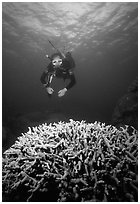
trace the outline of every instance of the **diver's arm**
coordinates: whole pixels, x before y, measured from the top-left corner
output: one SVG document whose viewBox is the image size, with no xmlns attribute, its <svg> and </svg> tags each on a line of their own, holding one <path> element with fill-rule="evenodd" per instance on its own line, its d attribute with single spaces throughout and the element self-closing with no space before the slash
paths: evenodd
<svg viewBox="0 0 140 204">
<path fill-rule="evenodd" d="M 58 92 L 58 97 L 60 97 L 64 96 L 67 91 L 71 88 L 73 87 L 76 82 L 76 80 L 74 74 L 71 74 L 69 78 L 70 78 L 71 81 L 70 82 L 66 87 L 67 88 L 64 88 Z"/>
<path fill-rule="evenodd" d="M 49 80 L 48 81 L 47 83 L 46 81 L 46 76 L 48 79 L 49 72 L 45 70 L 42 74 L 40 80 L 44 87 L 45 87 L 49 86 L 49 82 L 48 84 Z"/>
<path fill-rule="evenodd" d="M 70 82 L 66 87 L 67 91 L 68 90 L 73 87 L 76 83 L 75 75 L 72 73 L 70 75 Z"/>
<path fill-rule="evenodd" d="M 58 92 L 58 97 L 60 97 L 64 96 L 67 91 L 75 85 L 76 81 L 75 77 L 73 73 L 72 73 L 70 74 L 69 75 L 70 83 L 64 88 Z"/>
<path fill-rule="evenodd" d="M 46 89 L 47 92 L 50 97 L 52 95 L 54 91 L 53 88 L 50 87 L 51 82 L 53 77 L 53 75 L 50 75 L 49 72 L 45 71 L 44 71 L 41 76 L 40 81 L 41 79 L 41 82 Z M 45 78 L 47 77 L 48 78 L 47 83 L 45 79 Z"/>
<path fill-rule="evenodd" d="M 53 68 L 51 63 L 49 63 L 49 64 L 45 70 L 42 74 L 40 80 L 44 87 L 49 87 L 51 83 L 52 79 L 52 74 L 50 73 L 53 73 Z"/>
</svg>

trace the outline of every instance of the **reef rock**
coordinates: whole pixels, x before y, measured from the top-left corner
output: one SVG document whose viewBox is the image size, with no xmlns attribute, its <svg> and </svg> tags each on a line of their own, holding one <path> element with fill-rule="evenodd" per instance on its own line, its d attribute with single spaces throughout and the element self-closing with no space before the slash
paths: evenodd
<svg viewBox="0 0 140 204">
<path fill-rule="evenodd" d="M 120 126 L 127 125 L 135 127 L 137 130 L 138 128 L 138 82 L 136 79 L 128 89 L 127 93 L 119 100 L 117 104 L 112 117 L 112 121 L 113 125 Z"/>
</svg>

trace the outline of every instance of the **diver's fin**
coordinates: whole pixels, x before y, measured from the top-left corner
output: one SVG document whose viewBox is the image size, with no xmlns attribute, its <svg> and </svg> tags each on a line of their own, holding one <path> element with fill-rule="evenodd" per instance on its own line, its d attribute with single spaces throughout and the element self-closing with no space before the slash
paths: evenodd
<svg viewBox="0 0 140 204">
<path fill-rule="evenodd" d="M 44 55 L 50 60 L 51 62 L 51 57 L 49 55 Z"/>
<path fill-rule="evenodd" d="M 65 59 L 65 54 L 60 51 L 59 49 L 54 46 L 50 40 L 47 41 L 52 45 L 53 48 L 57 50 L 57 52 L 59 52 Z"/>
</svg>

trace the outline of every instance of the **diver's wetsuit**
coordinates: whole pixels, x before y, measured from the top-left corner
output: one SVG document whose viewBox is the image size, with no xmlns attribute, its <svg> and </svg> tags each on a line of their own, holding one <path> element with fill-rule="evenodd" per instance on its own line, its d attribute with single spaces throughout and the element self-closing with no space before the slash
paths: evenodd
<svg viewBox="0 0 140 204">
<path fill-rule="evenodd" d="M 68 90 L 74 86 L 76 82 L 75 75 L 74 77 L 73 69 L 75 66 L 74 60 L 72 59 L 74 61 L 70 61 L 68 58 L 64 58 L 62 61 L 62 65 L 58 68 L 54 68 L 51 62 L 50 63 L 47 68 L 42 74 L 40 79 L 42 84 L 45 85 L 47 86 L 45 87 L 49 87 L 51 83 L 53 77 L 63 78 L 64 80 L 66 79 L 70 79 L 70 83 L 66 86 L 67 91 Z M 46 80 L 46 76 L 47 78 L 47 83 Z"/>
</svg>

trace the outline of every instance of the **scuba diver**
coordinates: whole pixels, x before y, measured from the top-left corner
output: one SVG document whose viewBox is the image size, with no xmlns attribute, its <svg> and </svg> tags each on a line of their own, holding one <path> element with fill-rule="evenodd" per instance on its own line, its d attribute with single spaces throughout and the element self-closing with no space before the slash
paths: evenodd
<svg viewBox="0 0 140 204">
<path fill-rule="evenodd" d="M 45 56 L 51 60 L 49 61 L 51 61 L 47 67 L 47 69 L 42 73 L 41 78 L 40 77 L 41 82 L 46 89 L 47 92 L 50 97 L 52 95 L 54 91 L 52 87 L 51 86 L 52 79 L 55 77 L 59 78 L 63 78 L 65 82 L 66 79 L 70 79 L 70 81 L 68 85 L 64 88 L 58 92 L 58 97 L 60 97 L 64 96 L 67 91 L 75 85 L 76 81 L 75 76 L 73 70 L 75 66 L 75 63 L 72 57 L 70 52 L 65 53 L 67 54 L 62 53 L 57 49 L 58 52 L 51 55 L 53 56 L 49 57 L 48 55 Z M 47 81 L 46 79 L 47 77 Z"/>
</svg>

